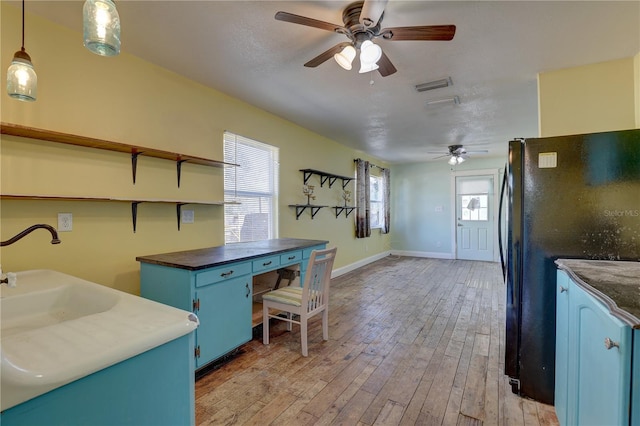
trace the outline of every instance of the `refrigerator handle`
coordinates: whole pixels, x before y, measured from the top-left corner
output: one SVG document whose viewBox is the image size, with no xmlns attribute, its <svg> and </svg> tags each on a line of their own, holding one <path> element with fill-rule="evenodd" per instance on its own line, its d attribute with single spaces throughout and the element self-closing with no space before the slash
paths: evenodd
<svg viewBox="0 0 640 426">
<path fill-rule="evenodd" d="M 503 277 L 506 281 L 506 269 L 503 242 L 502 230 L 503 212 L 504 200 L 506 188 L 507 178 L 507 165 L 505 164 L 504 174 L 501 186 L 500 196 L 499 200 L 498 219 L 498 241 L 499 251 Z"/>
</svg>

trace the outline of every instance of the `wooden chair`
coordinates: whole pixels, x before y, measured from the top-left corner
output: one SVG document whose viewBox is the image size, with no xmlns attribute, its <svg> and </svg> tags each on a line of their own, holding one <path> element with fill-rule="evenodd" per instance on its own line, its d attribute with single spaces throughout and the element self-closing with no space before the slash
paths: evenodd
<svg viewBox="0 0 640 426">
<path fill-rule="evenodd" d="M 301 330 L 302 356 L 308 356 L 307 337 L 307 323 L 308 319 L 322 312 L 322 320 L 323 340 L 328 340 L 328 320 L 330 279 L 337 248 L 325 250 L 315 250 L 311 253 L 302 287 L 292 286 L 284 287 L 270 292 L 263 295 L 263 344 L 269 344 L 269 319 L 272 318 L 288 322 L 286 330 L 291 331 L 292 323 L 300 324 Z M 270 312 L 271 309 L 286 313 L 286 318 Z M 298 315 L 299 320 L 294 320 L 293 315 Z"/>
</svg>

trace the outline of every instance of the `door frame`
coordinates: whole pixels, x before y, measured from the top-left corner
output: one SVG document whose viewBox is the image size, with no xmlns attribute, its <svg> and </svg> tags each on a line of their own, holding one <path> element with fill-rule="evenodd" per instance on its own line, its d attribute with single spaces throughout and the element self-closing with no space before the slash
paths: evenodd
<svg viewBox="0 0 640 426">
<path fill-rule="evenodd" d="M 492 237 L 494 242 L 493 247 L 493 262 L 498 262 L 498 246 L 497 242 L 498 234 L 498 225 L 499 192 L 499 187 L 500 168 L 484 169 L 462 171 L 453 171 L 451 174 L 450 186 L 451 184 L 451 210 L 452 214 L 451 219 L 451 247 L 454 249 L 452 254 L 454 259 L 458 259 L 457 244 L 457 213 L 456 206 L 457 200 L 456 177 L 483 176 L 491 176 L 493 179 L 492 207 L 493 211 L 493 233 Z"/>
</svg>

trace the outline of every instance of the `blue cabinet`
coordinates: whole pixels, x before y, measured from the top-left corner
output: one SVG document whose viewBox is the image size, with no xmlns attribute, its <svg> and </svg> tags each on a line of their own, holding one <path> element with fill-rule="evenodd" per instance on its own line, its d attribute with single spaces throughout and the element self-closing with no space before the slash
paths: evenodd
<svg viewBox="0 0 640 426">
<path fill-rule="evenodd" d="M 194 350 L 195 368 L 198 369 L 224 355 L 239 346 L 251 340 L 252 336 L 251 314 L 252 306 L 252 285 L 251 262 L 242 262 L 223 266 L 194 271 L 153 264 L 141 263 L 141 295 L 146 298 L 193 312 L 198 316 L 200 324 L 195 333 L 196 337 Z"/>
<path fill-rule="evenodd" d="M 555 404 L 556 414 L 561 425 L 567 425 L 567 400 L 568 398 L 567 391 L 568 380 L 569 346 L 569 278 L 564 272 L 558 273 L 556 291 L 556 358 L 555 381 Z"/>
<path fill-rule="evenodd" d="M 200 321 L 200 326 L 196 333 L 196 368 L 199 368 L 220 357 L 252 339 L 252 323 L 251 319 L 252 307 L 252 278 L 250 274 L 245 276 L 214 283 L 202 287 L 198 287 L 195 295 L 198 307 L 195 311 Z"/>
<path fill-rule="evenodd" d="M 556 337 L 556 382 L 555 405 L 560 425 L 629 425 L 636 424 L 631 417 L 632 403 L 632 369 L 634 365 L 632 345 L 635 336 L 638 341 L 638 332 L 612 315 L 606 306 L 586 291 L 563 271 L 558 271 L 558 277 Z M 639 367 L 636 361 L 635 366 L 636 372 Z M 640 358 L 636 351 L 635 358 Z"/>
</svg>

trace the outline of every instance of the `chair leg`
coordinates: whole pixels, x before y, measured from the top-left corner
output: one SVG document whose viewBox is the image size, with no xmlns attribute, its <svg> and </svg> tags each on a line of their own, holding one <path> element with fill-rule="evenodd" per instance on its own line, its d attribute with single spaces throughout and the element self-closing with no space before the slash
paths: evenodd
<svg viewBox="0 0 640 426">
<path fill-rule="evenodd" d="M 322 322 L 323 336 L 323 340 L 327 341 L 329 339 L 328 332 L 328 309 L 324 308 L 322 315 Z"/>
<path fill-rule="evenodd" d="M 263 344 L 268 346 L 269 342 L 269 317 L 268 315 L 269 309 L 266 303 L 263 303 Z"/>
<path fill-rule="evenodd" d="M 291 320 L 292 318 L 292 314 L 291 312 L 287 312 L 287 319 L 288 317 L 289 321 L 287 321 L 287 331 L 292 331 L 292 324 Z"/>
<path fill-rule="evenodd" d="M 301 333 L 301 337 L 302 355 L 305 357 L 309 356 L 308 355 L 307 334 L 307 320 L 306 316 L 303 320 L 302 315 L 300 319 Z"/>
</svg>

